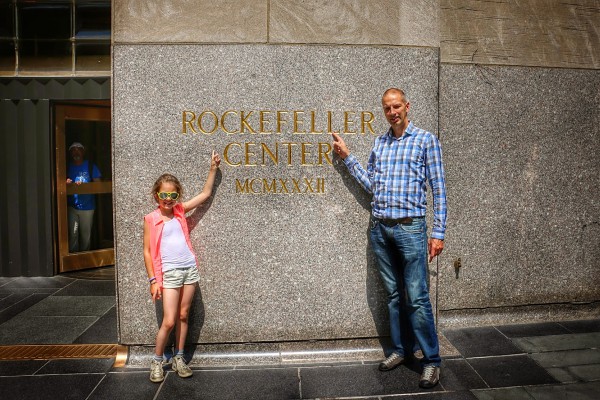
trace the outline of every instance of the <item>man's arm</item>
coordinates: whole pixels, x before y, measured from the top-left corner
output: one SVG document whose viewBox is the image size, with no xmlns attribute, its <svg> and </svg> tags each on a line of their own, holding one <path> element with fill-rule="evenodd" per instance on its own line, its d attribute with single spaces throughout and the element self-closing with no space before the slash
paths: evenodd
<svg viewBox="0 0 600 400">
<path fill-rule="evenodd" d="M 100 182 L 102 179 L 101 173 L 98 167 L 94 164 L 93 163 L 92 172 L 92 180 L 90 181 L 96 182 Z"/>
<path fill-rule="evenodd" d="M 333 139 L 333 147 L 335 152 L 342 158 L 350 173 L 368 193 L 372 193 L 371 179 L 370 178 L 371 174 L 362 167 L 358 161 L 350 152 L 343 139 L 336 133 L 332 133 Z M 368 168 L 370 172 L 371 165 L 371 161 L 370 159 Z"/>
<path fill-rule="evenodd" d="M 443 241 L 445 236 L 447 212 L 445 176 L 444 171 L 442 157 L 442 151 L 440 143 L 436 136 L 432 135 L 429 143 L 426 149 L 426 172 L 433 196 L 434 218 L 433 226 L 431 236 L 428 243 L 429 257 L 429 261 L 442 252 L 444 245 Z"/>
</svg>

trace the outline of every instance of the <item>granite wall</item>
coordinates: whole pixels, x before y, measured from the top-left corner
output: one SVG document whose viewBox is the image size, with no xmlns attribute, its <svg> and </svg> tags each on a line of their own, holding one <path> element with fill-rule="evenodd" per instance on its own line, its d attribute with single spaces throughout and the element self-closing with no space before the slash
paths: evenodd
<svg viewBox="0 0 600 400">
<path fill-rule="evenodd" d="M 197 225 L 191 236 L 201 261 L 202 281 L 195 305 L 198 321 L 190 338 L 192 342 L 250 342 L 377 337 L 385 316 L 384 298 L 370 255 L 366 233 L 369 215 L 369 199 L 331 149 L 330 130 L 341 132 L 354 153 L 365 163 L 375 136 L 387 130 L 379 99 L 385 88 L 399 84 L 412 93 L 414 122 L 430 130 L 437 129 L 438 49 L 386 47 L 301 45 L 116 45 L 114 49 L 114 176 L 121 339 L 124 344 L 153 343 L 157 315 L 147 292 L 142 254 L 142 216 L 155 208 L 149 192 L 154 180 L 165 171 L 179 176 L 189 196 L 201 189 L 208 169 L 210 155 L 213 149 L 224 157 L 212 202 L 191 216 Z"/>
<path fill-rule="evenodd" d="M 307 128 L 314 109 L 318 126 L 326 125 L 326 113 L 373 112 L 376 134 L 385 127 L 380 111 L 380 94 L 387 86 L 403 86 L 411 96 L 411 118 L 418 124 L 439 133 L 444 149 L 448 180 L 449 226 L 445 252 L 430 267 L 439 323 L 444 326 L 584 317 L 598 314 L 600 227 L 599 180 L 600 6 L 595 0 L 575 0 L 565 3 L 540 1 L 418 0 L 249 1 L 165 0 L 153 2 L 126 0 L 113 4 L 114 78 L 113 94 L 118 293 L 121 342 L 128 344 L 152 344 L 158 314 L 147 297 L 141 253 L 141 216 L 153 206 L 147 192 L 156 176 L 168 170 L 180 176 L 188 194 L 201 188 L 212 148 L 223 153 L 227 144 L 265 143 L 268 147 L 284 141 L 307 145 L 313 159 L 299 164 L 297 152 L 290 165 L 237 166 L 224 163 L 212 203 L 193 217 L 199 222 L 192 239 L 203 260 L 201 295 L 195 303 L 193 340 L 205 343 L 377 337 L 386 334 L 384 299 L 366 240 L 368 199 L 335 158 L 309 166 L 327 135 L 229 135 L 217 129 L 214 134 L 182 133 L 182 119 L 209 109 L 219 116 L 228 110 L 301 110 Z M 285 195 L 235 193 L 236 182 L 255 177 L 324 180 L 324 193 Z M 361 133 L 346 135 L 352 149 L 365 161 L 373 136 Z"/>
</svg>

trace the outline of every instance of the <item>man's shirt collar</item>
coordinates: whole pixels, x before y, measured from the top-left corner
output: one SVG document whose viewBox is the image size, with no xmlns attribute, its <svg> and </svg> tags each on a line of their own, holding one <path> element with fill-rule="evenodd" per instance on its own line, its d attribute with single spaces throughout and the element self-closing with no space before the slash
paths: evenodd
<svg viewBox="0 0 600 400">
<path fill-rule="evenodd" d="M 412 122 L 413 121 L 409 121 L 409 124 L 401 137 L 397 138 L 394 135 L 391 126 L 388 130 L 386 134 L 388 140 L 400 140 L 402 137 L 407 136 L 413 136 L 414 126 Z"/>
</svg>

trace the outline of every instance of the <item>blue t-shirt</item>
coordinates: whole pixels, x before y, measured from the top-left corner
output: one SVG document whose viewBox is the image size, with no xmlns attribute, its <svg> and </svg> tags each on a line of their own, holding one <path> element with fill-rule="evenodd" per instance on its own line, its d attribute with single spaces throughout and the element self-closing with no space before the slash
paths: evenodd
<svg viewBox="0 0 600 400">
<path fill-rule="evenodd" d="M 71 179 L 75 185 L 78 182 L 87 183 L 91 182 L 95 179 L 101 178 L 101 173 L 95 164 L 92 165 L 92 177 L 89 176 L 90 170 L 88 166 L 88 160 L 84 160 L 84 162 L 80 165 L 68 164 L 67 178 Z M 95 195 L 91 194 L 76 194 L 68 196 L 68 205 L 79 210 L 95 210 Z"/>
</svg>

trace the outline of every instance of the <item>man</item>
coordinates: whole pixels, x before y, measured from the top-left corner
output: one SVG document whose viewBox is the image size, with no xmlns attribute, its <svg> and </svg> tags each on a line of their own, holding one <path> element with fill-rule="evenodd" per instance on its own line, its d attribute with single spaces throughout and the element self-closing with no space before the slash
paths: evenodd
<svg viewBox="0 0 600 400">
<path fill-rule="evenodd" d="M 95 207 L 95 195 L 91 194 L 75 194 L 67 197 L 68 207 L 69 237 L 69 252 L 88 251 L 90 248 L 91 232 Z M 85 148 L 80 142 L 73 142 L 69 148 L 69 153 L 71 160 L 67 169 L 67 184 L 74 183 L 78 185 L 95 181 L 100 181 L 101 174 L 97 166 L 89 163 L 85 158 Z"/>
<path fill-rule="evenodd" d="M 422 388 L 433 388 L 439 381 L 441 359 L 439 353 L 439 346 L 428 289 L 427 268 L 427 257 L 430 261 L 443 250 L 446 219 L 445 181 L 440 143 L 435 135 L 414 126 L 407 116 L 410 106 L 404 91 L 391 87 L 382 95 L 382 107 L 390 128 L 387 133 L 376 138 L 368 163 L 366 172 L 350 151 L 344 141 L 338 134 L 333 133 L 333 149 L 343 160 L 353 177 L 372 195 L 372 212 L 370 228 L 370 240 L 388 297 L 392 350 L 388 357 L 378 366 L 381 371 L 388 371 L 404 363 L 407 358 L 413 355 L 414 345 L 418 344 L 423 353 L 423 370 L 419 384 Z M 426 181 L 432 189 L 434 204 L 434 220 L 431 238 L 427 241 L 426 222 Z"/>
</svg>

